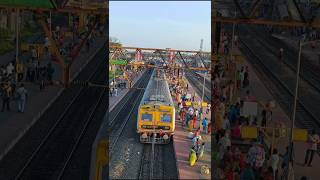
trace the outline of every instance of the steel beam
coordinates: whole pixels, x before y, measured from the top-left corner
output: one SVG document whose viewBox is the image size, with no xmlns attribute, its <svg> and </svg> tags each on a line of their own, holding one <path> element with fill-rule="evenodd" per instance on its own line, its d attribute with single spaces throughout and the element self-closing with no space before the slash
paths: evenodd
<svg viewBox="0 0 320 180">
<path fill-rule="evenodd" d="M 296 0 L 293 0 L 293 2 L 299 14 L 301 20 L 306 23 L 307 22 L 300 9 Z"/>
<path fill-rule="evenodd" d="M 320 23 L 318 22 L 307 23 L 300 21 L 293 20 L 289 21 L 285 21 L 281 20 L 282 21 L 277 21 L 262 19 L 245 19 L 237 18 L 219 17 L 213 17 L 212 22 L 232 23 L 240 24 L 240 23 L 244 24 L 248 24 L 267 25 L 279 26 L 296 27 L 307 27 L 320 28 Z"/>
<path fill-rule="evenodd" d="M 240 5 L 238 0 L 233 0 L 236 6 L 239 10 L 241 15 L 243 18 L 247 18 L 247 16 L 244 12 Z"/>
<path fill-rule="evenodd" d="M 169 51 L 169 52 L 171 51 L 187 53 L 198 53 L 201 51 L 185 50 L 184 50 L 168 49 L 170 50 L 166 49 L 156 48 L 147 48 L 131 47 L 123 47 L 111 45 L 109 48 L 112 49 L 121 48 L 119 49 L 133 50 L 140 49 L 146 51 L 165 51 L 165 52 Z M 211 54 L 211 52 L 202 52 L 200 53 L 207 54 Z"/>
<path fill-rule="evenodd" d="M 3 5 L 0 5 L 0 8 L 18 8 L 22 10 L 32 11 L 39 12 L 39 11 L 46 12 L 52 11 L 53 12 L 71 13 L 75 14 L 80 13 L 84 13 L 96 15 L 108 15 L 108 8 L 94 9 L 79 8 L 67 7 L 54 9 L 46 8 L 37 8 L 27 7 L 19 6 L 15 7 Z"/>
<path fill-rule="evenodd" d="M 311 19 L 309 21 L 310 24 L 313 23 L 315 18 L 316 18 L 317 14 L 316 15 L 312 15 Z M 312 11 L 315 12 L 315 14 L 320 7 L 320 3 L 315 9 L 315 10 Z"/>
<path fill-rule="evenodd" d="M 249 18 L 253 18 L 254 12 L 255 14 L 257 10 L 261 5 L 263 1 L 264 0 L 259 0 L 255 1 L 254 5 L 249 16 Z"/>
</svg>

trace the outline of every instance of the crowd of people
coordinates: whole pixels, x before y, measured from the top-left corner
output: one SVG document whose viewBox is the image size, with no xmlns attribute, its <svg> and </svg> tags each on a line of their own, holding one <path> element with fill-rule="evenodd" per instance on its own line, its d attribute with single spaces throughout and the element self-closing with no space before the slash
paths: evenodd
<svg viewBox="0 0 320 180">
<path fill-rule="evenodd" d="M 276 147 L 270 152 L 265 145 L 264 136 L 261 128 L 258 132 L 258 137 L 255 143 L 251 144 L 251 147 L 245 148 L 232 143 L 238 141 L 242 142 L 241 136 L 242 126 L 266 127 L 271 124 L 282 127 L 283 123 L 273 120 L 272 115 L 273 102 L 269 102 L 265 104 L 260 104 L 261 111 L 255 116 L 248 116 L 244 114 L 244 102 L 256 102 L 255 97 L 250 92 L 249 73 L 249 68 L 243 66 L 236 70 L 235 84 L 230 77 L 226 77 L 226 73 L 228 65 L 216 64 L 214 70 L 213 92 L 214 96 L 213 104 L 214 122 L 213 126 L 214 142 L 215 146 L 213 156 L 214 156 L 216 169 L 213 170 L 214 179 L 225 179 L 232 180 L 236 179 L 245 180 L 257 180 L 255 179 L 268 180 L 285 179 L 286 177 L 293 178 L 292 169 L 290 159 L 289 144 L 282 154 Z M 314 130 L 308 137 L 304 166 L 310 166 L 313 160 L 314 154 L 317 150 L 317 146 L 320 142 L 320 138 Z M 239 95 L 241 90 L 246 93 L 243 97 L 233 97 L 237 90 Z M 222 52 L 227 54 L 229 51 L 222 48 Z M 301 179 L 307 179 L 304 175 Z"/>
<path fill-rule="evenodd" d="M 171 91 L 178 108 L 177 110 L 179 115 L 177 119 L 181 122 L 183 128 L 189 131 L 188 138 L 193 139 L 190 147 L 189 162 L 190 166 L 194 166 L 198 160 L 204 156 L 205 148 L 205 140 L 202 136 L 211 134 L 211 121 L 207 117 L 210 112 L 211 105 L 210 103 L 205 107 L 201 106 L 201 101 L 198 101 L 195 92 L 191 93 L 189 86 L 186 82 L 180 79 L 173 77 L 167 76 L 169 77 L 170 91 Z"/>
</svg>

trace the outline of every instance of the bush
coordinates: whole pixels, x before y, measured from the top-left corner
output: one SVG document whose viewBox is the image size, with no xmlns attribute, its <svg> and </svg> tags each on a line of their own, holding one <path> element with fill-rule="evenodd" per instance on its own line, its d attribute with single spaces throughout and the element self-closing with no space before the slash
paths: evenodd
<svg viewBox="0 0 320 180">
<path fill-rule="evenodd" d="M 0 40 L 6 40 L 10 39 L 13 34 L 13 32 L 12 32 L 8 29 L 0 28 Z"/>
<path fill-rule="evenodd" d="M 0 41 L 0 54 L 4 54 L 14 49 L 14 45 L 8 41 Z"/>
</svg>

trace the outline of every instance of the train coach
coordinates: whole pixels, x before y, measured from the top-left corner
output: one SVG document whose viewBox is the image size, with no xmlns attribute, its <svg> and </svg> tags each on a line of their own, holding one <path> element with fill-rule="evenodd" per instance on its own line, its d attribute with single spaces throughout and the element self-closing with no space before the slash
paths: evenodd
<svg viewBox="0 0 320 180">
<path fill-rule="evenodd" d="M 154 69 L 151 77 L 139 106 L 138 112 L 137 127 L 137 133 L 139 133 L 141 143 L 152 143 L 153 141 L 157 144 L 168 144 L 172 138 L 174 133 L 175 125 L 175 109 L 174 105 L 166 78 L 164 70 L 160 69 Z"/>
</svg>

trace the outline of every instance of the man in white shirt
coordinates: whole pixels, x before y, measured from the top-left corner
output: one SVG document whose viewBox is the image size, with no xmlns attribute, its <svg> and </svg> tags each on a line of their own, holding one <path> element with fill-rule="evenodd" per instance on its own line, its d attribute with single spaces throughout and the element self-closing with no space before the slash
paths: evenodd
<svg viewBox="0 0 320 180">
<path fill-rule="evenodd" d="M 308 166 L 312 167 L 311 166 L 311 165 L 314 155 L 315 154 L 317 150 L 317 146 L 320 142 L 320 138 L 319 138 L 318 134 L 316 134 L 315 130 L 312 130 L 311 136 L 310 134 L 309 136 L 309 140 L 307 149 L 305 157 L 305 161 L 304 165 L 307 165 L 308 162 Z"/>
<path fill-rule="evenodd" d="M 11 62 L 10 62 L 6 68 L 8 70 L 6 71 L 8 75 L 11 75 L 13 73 L 14 69 L 14 67 Z"/>
<path fill-rule="evenodd" d="M 24 86 L 24 84 L 21 84 L 17 91 L 17 92 L 19 96 L 19 108 L 18 106 L 19 112 L 23 113 L 25 108 L 25 106 L 27 95 L 27 91 Z"/>
</svg>

